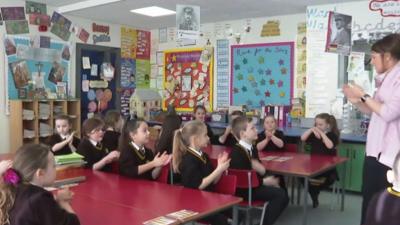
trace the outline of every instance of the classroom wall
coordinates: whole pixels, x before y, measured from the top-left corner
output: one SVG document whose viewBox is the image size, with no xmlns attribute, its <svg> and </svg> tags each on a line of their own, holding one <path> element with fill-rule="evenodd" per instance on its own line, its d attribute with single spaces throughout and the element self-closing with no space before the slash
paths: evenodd
<svg viewBox="0 0 400 225">
<path fill-rule="evenodd" d="M 6 33 L 4 22 L 0 29 L 0 126 L 3 131 L 0 137 L 0 143 L 2 143 L 0 150 L 0 153 L 8 152 L 10 145 L 9 140 L 10 136 L 9 117 L 6 113 L 6 84 L 5 79 L 7 72 L 7 67 L 5 60 L 4 43 L 3 45 L 4 36 Z M 93 44 L 92 33 L 92 23 L 95 22 L 102 25 L 106 25 L 110 26 L 110 32 L 111 42 L 100 42 L 96 44 L 98 45 L 114 47 L 120 47 L 120 29 L 121 25 L 107 23 L 100 21 L 94 21 L 82 18 L 67 15 L 64 15 L 74 23 L 86 29 L 91 34 L 87 44 Z M 75 94 L 75 60 L 76 62 L 74 51 L 71 55 L 71 64 L 69 73 L 71 76 L 71 92 Z M 37 26 L 33 26 L 29 26 L 30 35 L 35 35 L 50 36 L 53 40 L 62 41 L 61 39 L 50 32 L 50 28 L 48 32 L 39 32 Z M 1 0 L 1 7 L 25 6 L 25 1 L 5 0 Z M 69 41 L 75 46 L 75 43 L 83 43 L 72 33 Z M 47 11 L 48 15 L 52 15 L 54 8 L 48 6 Z"/>
<path fill-rule="evenodd" d="M 168 35 L 168 41 L 165 43 L 159 43 L 159 29 L 151 29 L 152 47 L 151 63 L 156 63 L 156 51 L 162 51 L 170 49 L 181 48 L 201 47 L 205 46 L 208 40 L 210 40 L 212 46 L 216 47 L 216 40 L 226 38 L 230 40 L 230 44 L 237 44 L 235 38 L 239 33 L 241 38 L 240 44 L 266 43 L 279 42 L 296 41 L 297 31 L 297 27 L 299 23 L 304 23 L 306 20 L 305 14 L 296 14 L 292 15 L 287 15 L 270 17 L 266 17 L 246 19 L 225 21 L 202 24 L 201 27 L 201 32 L 203 35 L 199 39 L 195 45 L 189 46 L 183 46 L 178 42 L 176 40 L 175 35 L 175 27 L 168 27 L 167 31 Z M 278 36 L 261 37 L 261 33 L 263 26 L 268 21 L 279 21 L 280 35 Z M 216 84 L 217 75 L 216 72 L 216 63 L 214 63 L 214 84 Z M 216 105 L 216 92 L 214 87 L 214 108 Z M 245 27 L 250 25 L 250 32 L 245 32 Z M 233 36 L 229 36 L 230 32 L 232 32 Z M 296 74 L 296 69 L 293 70 Z"/>
</svg>

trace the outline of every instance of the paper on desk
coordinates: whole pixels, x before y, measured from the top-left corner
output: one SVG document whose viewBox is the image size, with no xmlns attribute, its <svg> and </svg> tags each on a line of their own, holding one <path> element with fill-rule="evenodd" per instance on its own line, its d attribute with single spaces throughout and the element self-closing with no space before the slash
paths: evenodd
<svg viewBox="0 0 400 225">
<path fill-rule="evenodd" d="M 177 220 L 181 220 L 181 221 L 187 218 L 189 218 L 199 213 L 197 212 L 196 212 L 189 210 L 184 209 L 182 210 L 165 215 L 170 218 L 176 219 Z"/>
<path fill-rule="evenodd" d="M 177 221 L 174 219 L 168 218 L 164 216 L 161 216 L 156 218 L 143 222 L 144 225 L 167 225 L 175 223 Z"/>
<path fill-rule="evenodd" d="M 273 160 L 274 161 L 279 162 L 283 162 L 291 159 L 294 157 L 288 156 L 284 157 L 279 157 Z"/>
<path fill-rule="evenodd" d="M 271 161 L 279 157 L 277 156 L 268 156 L 263 158 L 260 160 L 267 161 Z"/>
</svg>

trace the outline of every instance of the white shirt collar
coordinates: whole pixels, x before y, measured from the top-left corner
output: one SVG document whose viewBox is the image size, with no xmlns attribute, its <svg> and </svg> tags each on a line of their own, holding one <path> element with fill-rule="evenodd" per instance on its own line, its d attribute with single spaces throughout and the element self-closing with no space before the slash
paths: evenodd
<svg viewBox="0 0 400 225">
<path fill-rule="evenodd" d="M 187 147 L 199 156 L 201 157 L 202 155 L 202 151 L 194 149 L 195 148 Z"/>
<path fill-rule="evenodd" d="M 241 140 L 240 139 L 239 144 L 252 154 L 252 145 L 248 143 L 243 140 Z"/>
<path fill-rule="evenodd" d="M 89 140 L 93 146 L 97 146 L 97 143 L 99 143 L 91 139 L 89 139 Z"/>
<path fill-rule="evenodd" d="M 59 134 L 60 137 L 62 137 L 60 138 L 64 140 L 65 139 L 69 137 L 69 134 L 65 135 Z"/>
</svg>

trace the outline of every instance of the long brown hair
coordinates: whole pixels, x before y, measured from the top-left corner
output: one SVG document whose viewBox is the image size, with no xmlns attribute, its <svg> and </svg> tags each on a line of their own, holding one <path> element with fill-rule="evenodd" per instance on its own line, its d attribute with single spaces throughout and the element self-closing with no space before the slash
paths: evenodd
<svg viewBox="0 0 400 225">
<path fill-rule="evenodd" d="M 98 128 L 104 128 L 104 124 L 103 120 L 102 120 L 98 118 L 90 118 L 85 120 L 82 126 L 82 136 L 85 138 L 89 138 L 89 134 L 94 130 Z"/>
<path fill-rule="evenodd" d="M 159 140 L 156 146 L 155 147 L 156 152 L 158 153 L 158 152 L 162 153 L 166 150 L 168 154 L 171 154 L 172 150 L 173 140 L 175 131 L 180 128 L 182 122 L 181 118 L 177 115 L 175 114 L 171 114 L 173 115 L 167 115 L 162 125 L 162 129 Z"/>
<path fill-rule="evenodd" d="M 322 119 L 325 120 L 329 125 L 332 133 L 333 132 L 338 138 L 339 141 L 340 132 L 337 125 L 337 122 L 334 116 L 327 113 L 321 113 L 317 115 L 316 115 L 315 119 L 316 118 Z"/>
<path fill-rule="evenodd" d="M 181 162 L 183 156 L 186 152 L 188 147 L 190 144 L 190 139 L 191 137 L 196 135 L 200 135 L 202 131 L 206 131 L 207 130 L 206 126 L 203 122 L 195 120 L 194 120 L 187 122 L 183 127 L 183 128 L 176 131 L 174 136 L 173 147 L 173 169 L 174 171 L 179 173 L 179 166 Z"/>
<path fill-rule="evenodd" d="M 49 147 L 45 145 L 39 144 L 28 144 L 23 146 L 18 149 L 14 158 L 12 167 L 19 177 L 21 181 L 16 184 L 11 184 L 4 181 L 0 182 L 0 224 L 10 224 L 9 217 L 9 212 L 14 205 L 16 190 L 17 186 L 22 183 L 31 182 L 35 174 L 38 169 L 46 169 L 48 165 L 48 156 L 49 152 L 51 152 Z"/>
<path fill-rule="evenodd" d="M 115 110 L 110 110 L 109 112 L 108 110 L 104 118 L 105 126 L 106 130 L 108 128 L 112 128 L 114 131 L 121 132 L 122 127 L 118 127 L 116 126 L 120 124 L 118 124 L 120 120 L 122 120 L 123 117 L 122 117 L 121 113 Z"/>
<path fill-rule="evenodd" d="M 122 152 L 124 148 L 125 150 L 129 144 L 132 140 L 131 141 L 130 133 L 136 133 L 141 123 L 145 123 L 145 120 L 141 119 L 131 119 L 125 123 L 121 134 L 119 138 L 118 149 L 118 150 Z"/>
</svg>

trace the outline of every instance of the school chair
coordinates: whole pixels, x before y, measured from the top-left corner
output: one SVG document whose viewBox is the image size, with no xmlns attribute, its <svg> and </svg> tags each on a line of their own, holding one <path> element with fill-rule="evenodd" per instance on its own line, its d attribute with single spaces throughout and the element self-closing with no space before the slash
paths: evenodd
<svg viewBox="0 0 400 225">
<path fill-rule="evenodd" d="M 231 195 L 235 195 L 237 184 L 237 177 L 233 175 L 224 175 L 226 174 L 222 175 L 220 179 L 214 187 L 214 192 L 222 194 Z"/>
<path fill-rule="evenodd" d="M 300 181 L 295 177 L 287 177 L 288 185 L 289 186 L 290 184 L 291 188 L 291 192 L 290 197 L 292 205 L 294 202 L 294 192 L 296 184 L 297 183 Z M 287 144 L 285 144 L 285 152 L 291 152 L 295 153 L 298 152 L 298 146 L 297 144 L 289 143 Z M 299 189 L 298 192 L 299 194 Z"/>
<path fill-rule="evenodd" d="M 266 207 L 268 203 L 263 201 L 255 200 L 252 199 L 252 189 L 257 187 L 260 185 L 256 171 L 252 170 L 248 170 L 228 169 L 228 175 L 236 176 L 237 180 L 237 188 L 246 189 L 248 190 L 248 196 L 247 200 L 243 200 L 239 205 L 238 209 L 246 211 L 246 225 L 253 224 L 251 213 L 252 210 L 255 209 L 262 210 L 260 221 L 261 225 L 265 215 Z"/>
<path fill-rule="evenodd" d="M 159 175 L 155 181 L 162 183 L 165 183 L 165 185 L 168 181 L 168 176 L 170 169 L 170 163 L 167 163 L 169 164 L 163 166 L 161 169 L 161 171 Z"/>
<path fill-rule="evenodd" d="M 297 144 L 287 143 L 289 144 L 285 144 L 285 150 L 283 151 L 288 152 L 297 152 L 298 150 Z"/>
<path fill-rule="evenodd" d="M 117 161 L 115 161 L 111 163 L 111 169 L 112 167 L 111 172 L 114 173 L 119 174 L 119 162 Z"/>
</svg>

